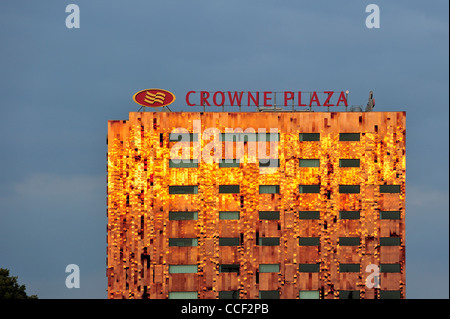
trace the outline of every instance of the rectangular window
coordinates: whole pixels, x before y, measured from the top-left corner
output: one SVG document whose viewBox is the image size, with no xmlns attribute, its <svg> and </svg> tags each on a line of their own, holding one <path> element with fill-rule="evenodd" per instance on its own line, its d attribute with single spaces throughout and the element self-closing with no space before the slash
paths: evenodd
<svg viewBox="0 0 450 319">
<path fill-rule="evenodd" d="M 220 211 L 219 214 L 219 220 L 239 220 L 240 216 L 240 212 L 238 211 Z"/>
<path fill-rule="evenodd" d="M 220 265 L 219 266 L 219 272 L 222 273 L 238 273 L 239 275 L 239 271 L 240 265 L 238 264 L 222 264 Z"/>
<path fill-rule="evenodd" d="M 280 167 L 280 160 L 278 159 L 260 159 L 259 162 L 259 167 Z"/>
<path fill-rule="evenodd" d="M 198 186 L 169 186 L 169 194 L 198 194 Z"/>
<path fill-rule="evenodd" d="M 360 242 L 360 237 L 339 237 L 339 245 L 342 246 L 359 246 Z"/>
<path fill-rule="evenodd" d="M 198 271 L 198 266 L 196 265 L 169 265 L 169 273 L 172 274 L 177 274 L 181 273 L 185 274 L 190 273 L 197 273 Z"/>
<path fill-rule="evenodd" d="M 280 244 L 280 238 L 278 237 L 260 237 L 259 240 L 258 245 L 263 246 L 279 246 Z"/>
<path fill-rule="evenodd" d="M 400 211 L 380 211 L 380 219 L 384 220 L 385 219 L 393 219 L 397 220 L 400 219 Z"/>
<path fill-rule="evenodd" d="M 231 291 L 219 291 L 219 299 L 239 299 L 239 292 L 238 290 L 235 290 Z"/>
<path fill-rule="evenodd" d="M 169 299 L 198 299 L 198 292 L 194 291 L 190 292 L 169 292 Z"/>
<path fill-rule="evenodd" d="M 198 220 L 198 212 L 187 212 L 183 211 L 179 212 L 174 211 L 170 211 L 169 214 L 169 220 Z"/>
<path fill-rule="evenodd" d="M 400 185 L 380 185 L 380 193 L 400 193 L 401 191 Z"/>
<path fill-rule="evenodd" d="M 299 299 L 320 299 L 320 292 L 317 290 L 303 290 L 299 291 Z"/>
<path fill-rule="evenodd" d="M 279 194 L 280 192 L 280 186 L 278 185 L 259 185 L 259 193 L 262 194 Z"/>
<path fill-rule="evenodd" d="M 319 246 L 320 244 L 320 237 L 299 237 L 299 245 L 302 246 Z"/>
<path fill-rule="evenodd" d="M 401 299 L 401 291 L 385 290 L 380 290 L 380 299 Z"/>
<path fill-rule="evenodd" d="M 380 272 L 383 273 L 397 273 L 401 272 L 401 265 L 399 264 L 380 264 Z"/>
<path fill-rule="evenodd" d="M 300 133 L 299 136 L 299 141 L 320 141 L 320 133 Z"/>
<path fill-rule="evenodd" d="M 397 246 L 401 245 L 401 238 L 399 237 L 380 237 L 380 245 L 383 246 Z"/>
<path fill-rule="evenodd" d="M 339 293 L 339 299 L 360 299 L 360 291 L 358 290 L 340 290 Z"/>
<path fill-rule="evenodd" d="M 320 167 L 320 160 L 318 159 L 299 159 L 299 167 Z"/>
<path fill-rule="evenodd" d="M 360 185 L 339 185 L 339 193 L 360 193 Z"/>
<path fill-rule="evenodd" d="M 340 264 L 339 267 L 339 272 L 360 272 L 360 264 Z"/>
<path fill-rule="evenodd" d="M 222 142 L 254 142 L 258 141 L 258 134 L 256 133 L 248 133 L 242 132 L 244 133 L 221 133 L 219 136 L 219 140 Z M 265 138 L 265 134 L 261 134 L 264 135 L 262 138 L 263 139 Z"/>
<path fill-rule="evenodd" d="M 189 247 L 198 246 L 198 239 L 196 238 L 169 238 L 169 246 L 184 247 Z"/>
<path fill-rule="evenodd" d="M 259 299 L 279 299 L 279 291 L 275 290 L 270 290 L 272 291 L 259 291 Z"/>
<path fill-rule="evenodd" d="M 299 185 L 299 193 L 320 193 L 320 185 Z"/>
<path fill-rule="evenodd" d="M 360 159 L 340 159 L 339 162 L 339 166 L 342 167 L 360 167 Z"/>
<path fill-rule="evenodd" d="M 176 160 L 169 159 L 169 168 L 198 168 L 198 160 L 194 159 L 174 159 Z"/>
<path fill-rule="evenodd" d="M 360 133 L 340 133 L 339 136 L 339 140 L 342 141 L 360 141 Z"/>
<path fill-rule="evenodd" d="M 320 211 L 299 211 L 299 219 L 306 220 L 316 220 L 320 219 Z"/>
<path fill-rule="evenodd" d="M 314 273 L 320 272 L 320 264 L 316 263 L 309 264 L 305 263 L 306 264 L 299 264 L 299 272 L 316 272 Z"/>
<path fill-rule="evenodd" d="M 198 133 L 170 133 L 169 136 L 169 142 L 180 142 L 178 141 L 185 142 L 197 142 L 198 140 Z"/>
<path fill-rule="evenodd" d="M 340 219 L 360 219 L 360 211 L 340 211 L 339 213 Z"/>
<path fill-rule="evenodd" d="M 219 168 L 235 168 L 235 167 L 239 168 L 240 166 L 240 160 L 238 159 L 221 159 L 219 163 Z"/>
<path fill-rule="evenodd" d="M 280 218 L 280 212 L 278 211 L 259 211 L 259 219 L 262 220 L 279 220 Z"/>
<path fill-rule="evenodd" d="M 239 246 L 240 244 L 240 239 L 238 238 L 219 238 L 219 246 Z"/>
<path fill-rule="evenodd" d="M 236 193 L 240 193 L 240 185 L 219 185 L 219 193 L 225 194 Z"/>
<path fill-rule="evenodd" d="M 259 272 L 262 273 L 270 273 L 274 272 L 277 273 L 280 271 L 279 264 L 260 264 L 259 267 Z"/>
</svg>

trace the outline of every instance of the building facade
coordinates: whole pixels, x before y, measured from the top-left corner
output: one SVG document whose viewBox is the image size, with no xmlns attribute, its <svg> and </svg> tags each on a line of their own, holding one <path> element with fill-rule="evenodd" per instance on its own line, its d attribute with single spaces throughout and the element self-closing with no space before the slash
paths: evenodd
<svg viewBox="0 0 450 319">
<path fill-rule="evenodd" d="M 405 112 L 132 112 L 126 121 L 108 121 L 107 255 L 108 298 L 206 298 L 277 298 L 286 299 L 309 298 L 342 299 L 355 298 L 405 298 Z"/>
</svg>

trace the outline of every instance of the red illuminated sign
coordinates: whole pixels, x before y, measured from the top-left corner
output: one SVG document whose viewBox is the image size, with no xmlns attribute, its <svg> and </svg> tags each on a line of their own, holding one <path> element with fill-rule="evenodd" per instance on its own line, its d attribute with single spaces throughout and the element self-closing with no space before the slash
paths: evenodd
<svg viewBox="0 0 450 319">
<path fill-rule="evenodd" d="M 133 100 L 138 104 L 145 107 L 161 107 L 166 106 L 174 102 L 176 98 L 172 92 L 165 90 L 152 88 L 154 89 L 148 89 L 137 92 L 133 97 Z"/>
</svg>

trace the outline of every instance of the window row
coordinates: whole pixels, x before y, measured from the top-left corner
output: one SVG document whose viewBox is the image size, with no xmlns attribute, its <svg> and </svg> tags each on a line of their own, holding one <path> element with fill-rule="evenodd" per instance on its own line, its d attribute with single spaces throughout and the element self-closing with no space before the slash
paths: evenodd
<svg viewBox="0 0 450 319">
<path fill-rule="evenodd" d="M 169 220 L 198 220 L 198 211 L 169 211 Z M 401 215 L 400 211 L 379 211 L 379 218 L 382 220 L 397 220 L 401 219 Z M 306 220 L 320 220 L 320 211 L 298 211 L 299 219 Z M 240 211 L 219 211 L 219 220 L 240 220 Z M 259 220 L 280 220 L 280 211 L 259 211 Z M 339 211 L 339 219 L 360 219 L 360 211 Z"/>
<path fill-rule="evenodd" d="M 198 185 L 193 185 L 177 186 L 169 186 L 169 194 L 198 194 Z M 280 185 L 259 185 L 259 194 L 280 194 Z M 240 193 L 240 185 L 219 185 L 219 193 L 224 194 L 236 194 Z M 320 193 L 321 185 L 317 184 L 313 185 L 299 185 L 298 188 L 299 193 Z M 360 185 L 339 185 L 339 193 L 347 194 L 360 193 Z M 379 188 L 380 193 L 401 193 L 401 185 L 380 185 Z"/>
</svg>

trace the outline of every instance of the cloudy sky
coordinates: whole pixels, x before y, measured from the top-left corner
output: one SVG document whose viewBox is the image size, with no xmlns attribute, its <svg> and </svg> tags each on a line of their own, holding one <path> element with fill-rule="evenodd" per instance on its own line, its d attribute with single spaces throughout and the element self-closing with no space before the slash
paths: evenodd
<svg viewBox="0 0 450 319">
<path fill-rule="evenodd" d="M 43 298 L 106 298 L 106 137 L 108 120 L 128 119 L 128 114 L 140 108 L 131 100 L 134 92 L 151 87 L 165 88 L 179 96 L 171 109 L 188 112 L 183 96 L 189 90 L 299 91 L 350 90 L 349 105 L 366 104 L 369 90 L 374 90 L 377 111 L 407 111 L 407 155 L 406 268 L 408 298 L 449 298 L 449 255 L 449 139 L 449 2 L 444 0 L 418 1 L 280 1 L 260 0 L 174 1 L 123 0 L 25 1 L 1 0 L 0 5 L 0 103 L 2 122 L 0 129 L 0 267 L 7 268 L 27 287 L 27 292 Z M 73 263 L 81 267 L 80 289 L 65 288 L 66 266 Z M 66 28 L 66 5 L 76 3 L 80 9 L 80 29 Z M 376 3 L 380 10 L 380 28 L 366 28 L 366 5 Z"/>
</svg>

